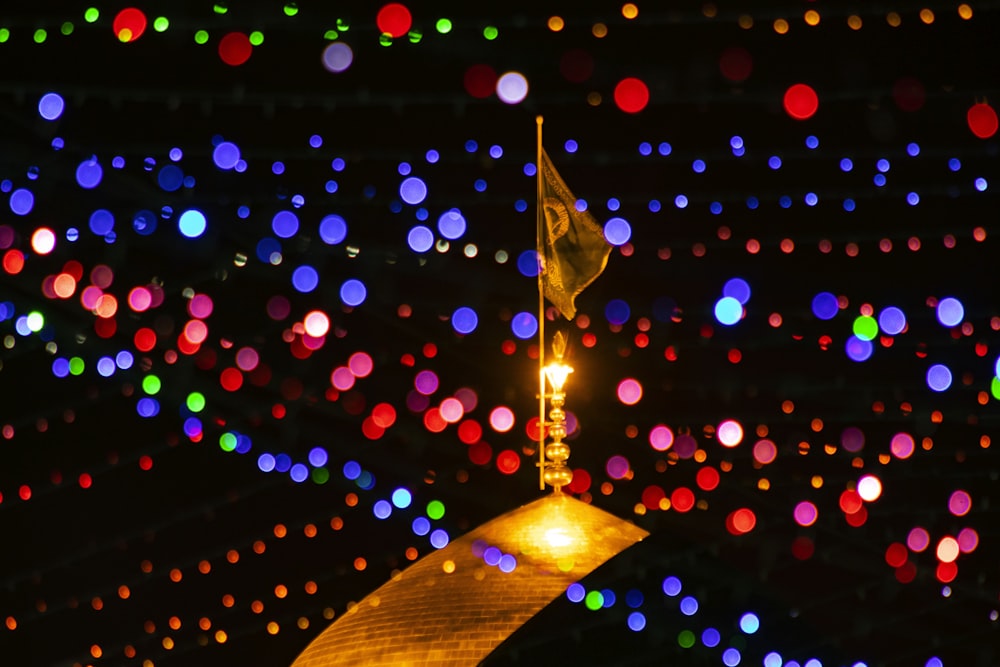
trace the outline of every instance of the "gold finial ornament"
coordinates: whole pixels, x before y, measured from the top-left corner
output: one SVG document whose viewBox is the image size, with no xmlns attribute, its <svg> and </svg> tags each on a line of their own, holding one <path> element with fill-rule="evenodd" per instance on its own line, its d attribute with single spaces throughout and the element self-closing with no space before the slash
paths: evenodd
<svg viewBox="0 0 1000 667">
<path fill-rule="evenodd" d="M 555 493 L 572 481 L 573 471 L 565 465 L 570 453 L 570 447 L 561 440 L 566 436 L 566 415 L 563 409 L 565 402 L 564 386 L 573 368 L 563 363 L 566 347 L 566 336 L 560 331 L 555 334 L 552 346 L 555 361 L 545 366 L 543 370 L 551 391 L 548 395 L 551 406 L 546 424 L 550 441 L 544 447 L 545 459 L 543 477 L 545 483 L 553 488 Z"/>
</svg>

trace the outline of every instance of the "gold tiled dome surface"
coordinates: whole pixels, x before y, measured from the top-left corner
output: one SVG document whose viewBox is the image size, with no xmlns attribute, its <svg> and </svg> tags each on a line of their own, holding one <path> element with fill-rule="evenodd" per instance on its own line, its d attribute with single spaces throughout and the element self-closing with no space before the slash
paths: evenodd
<svg viewBox="0 0 1000 667">
<path fill-rule="evenodd" d="M 514 631 L 564 591 L 570 585 L 649 533 L 633 524 L 567 495 L 550 494 L 494 519 L 423 558 L 358 603 L 321 633 L 297 658 L 291 667 L 326 667 L 334 665 L 382 665 L 400 667 L 477 664 Z M 517 565 L 510 573 L 487 564 L 482 556 L 485 547 L 493 547 L 516 558 Z"/>
</svg>

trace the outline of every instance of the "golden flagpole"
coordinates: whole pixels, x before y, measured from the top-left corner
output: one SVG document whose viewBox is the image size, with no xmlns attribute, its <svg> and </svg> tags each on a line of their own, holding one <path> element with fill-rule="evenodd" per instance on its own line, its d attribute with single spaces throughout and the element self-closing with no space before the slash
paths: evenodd
<svg viewBox="0 0 1000 667">
<path fill-rule="evenodd" d="M 538 292 L 539 302 L 538 325 L 539 339 L 538 350 L 539 372 L 539 421 L 538 425 L 539 475 L 539 490 L 545 490 L 544 474 L 546 462 L 545 451 L 545 386 L 544 359 L 545 353 L 544 320 L 544 291 L 543 280 L 544 260 L 543 234 L 544 214 L 543 205 L 542 134 L 543 117 L 539 114 L 536 118 L 537 134 L 536 159 L 536 247 L 538 267 Z"/>
</svg>

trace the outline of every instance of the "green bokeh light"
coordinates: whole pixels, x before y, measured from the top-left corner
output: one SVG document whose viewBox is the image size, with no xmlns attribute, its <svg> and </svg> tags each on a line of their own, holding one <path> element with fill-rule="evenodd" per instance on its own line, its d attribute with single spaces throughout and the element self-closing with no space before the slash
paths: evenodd
<svg viewBox="0 0 1000 667">
<path fill-rule="evenodd" d="M 156 18 L 153 22 L 153 27 L 155 31 L 160 32 L 165 32 L 169 27 L 169 20 L 165 17 L 160 16 Z"/>
<path fill-rule="evenodd" d="M 428 517 L 433 520 L 439 520 L 445 515 L 445 506 L 440 500 L 433 500 L 428 503 L 426 511 Z"/>
<path fill-rule="evenodd" d="M 151 374 L 142 379 L 142 388 L 144 392 L 150 395 L 155 395 L 161 390 L 161 382 L 157 375 Z"/>
<path fill-rule="evenodd" d="M 324 39 L 332 41 L 339 39 L 339 34 L 336 30 L 327 30 L 324 34 Z"/>
<path fill-rule="evenodd" d="M 44 29 L 37 29 L 34 33 L 33 39 L 36 43 L 40 44 L 45 42 L 47 38 L 47 31 Z"/>
<path fill-rule="evenodd" d="M 995 399 L 1000 400 L 1000 378 L 994 377 L 991 382 L 991 393 Z"/>
<path fill-rule="evenodd" d="M 329 471 L 323 467 L 312 469 L 311 476 L 312 480 L 315 484 L 322 485 L 328 482 L 330 475 Z"/>
<path fill-rule="evenodd" d="M 587 593 L 584 601 L 587 608 L 592 611 L 595 611 L 603 607 L 604 601 L 604 595 L 599 591 L 591 591 Z"/>
<path fill-rule="evenodd" d="M 216 3 L 213 7 L 213 11 L 217 14 L 226 14 L 228 11 L 228 7 L 224 4 L 220 3 Z"/>
<path fill-rule="evenodd" d="M 187 396 L 186 405 L 189 410 L 194 413 L 201 412 L 205 407 L 206 402 L 204 395 L 199 392 L 192 392 Z"/>
<path fill-rule="evenodd" d="M 420 42 L 422 38 L 422 32 L 416 31 L 410 31 L 408 34 L 409 41 L 415 44 Z"/>
<path fill-rule="evenodd" d="M 249 40 L 252 46 L 260 46 L 264 41 L 264 34 L 260 31 L 252 31 L 249 36 Z"/>
<path fill-rule="evenodd" d="M 44 317 L 39 311 L 31 311 L 26 318 L 26 324 L 31 331 L 36 333 L 42 329 L 44 325 Z"/>
<path fill-rule="evenodd" d="M 86 22 L 90 23 L 94 23 L 99 19 L 100 13 L 97 8 L 92 7 L 85 10 L 84 14 L 84 18 Z"/>
<path fill-rule="evenodd" d="M 297 15 L 299 10 L 297 4 L 293 2 L 287 3 L 284 7 L 284 12 L 287 16 L 291 17 Z"/>
<path fill-rule="evenodd" d="M 491 41 L 496 39 L 498 36 L 498 29 L 494 26 L 486 26 L 483 31 L 483 35 L 486 39 Z"/>
<path fill-rule="evenodd" d="M 347 20 L 338 18 L 336 22 L 336 29 L 341 32 L 347 32 L 351 26 Z"/>
<path fill-rule="evenodd" d="M 5 28 L 0 28 L 0 43 L 4 43 L 7 42 L 10 36 L 10 31 Z"/>
<path fill-rule="evenodd" d="M 62 35 L 67 36 L 72 34 L 74 30 L 74 23 L 67 21 L 61 25 L 60 31 Z"/>
<path fill-rule="evenodd" d="M 392 37 L 387 33 L 382 33 L 379 37 L 379 44 L 384 47 L 392 46 L 393 41 Z"/>
<path fill-rule="evenodd" d="M 85 363 L 82 358 L 76 357 L 72 357 L 69 362 L 69 369 L 71 374 L 75 376 L 79 376 L 84 372 L 85 368 Z"/>
<path fill-rule="evenodd" d="M 226 432 L 221 435 L 219 441 L 220 448 L 224 451 L 231 452 L 235 450 L 238 443 L 236 435 L 230 432 Z"/>
<path fill-rule="evenodd" d="M 878 325 L 876 320 L 869 316 L 858 316 L 853 323 L 853 332 L 856 337 L 862 340 L 870 341 L 877 337 L 878 333 Z"/>
<path fill-rule="evenodd" d="M 677 640 L 679 645 L 683 648 L 690 648 L 694 646 L 695 642 L 695 636 L 693 632 L 689 630 L 684 630 L 679 633 Z"/>
<path fill-rule="evenodd" d="M 436 23 L 436 29 L 439 33 L 443 34 L 447 34 L 452 30 L 453 26 L 451 20 L 444 18 L 440 18 Z"/>
<path fill-rule="evenodd" d="M 200 45 L 206 44 L 210 36 L 206 30 L 199 30 L 195 33 L 194 38 L 195 42 Z"/>
</svg>

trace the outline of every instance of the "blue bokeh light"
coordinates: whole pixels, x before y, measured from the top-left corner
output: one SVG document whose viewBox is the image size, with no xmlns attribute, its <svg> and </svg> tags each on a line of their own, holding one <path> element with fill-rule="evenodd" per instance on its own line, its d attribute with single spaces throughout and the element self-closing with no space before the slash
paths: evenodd
<svg viewBox="0 0 1000 667">
<path fill-rule="evenodd" d="M 682 583 L 676 576 L 667 576 L 662 583 L 662 590 L 667 596 L 674 597 L 680 593 L 682 589 Z"/>
<path fill-rule="evenodd" d="M 735 297 L 726 296 L 719 299 L 716 303 L 714 309 L 714 313 L 716 318 L 721 324 L 729 326 L 738 323 L 743 315 L 743 305 Z"/>
<path fill-rule="evenodd" d="M 722 658 L 722 663 L 728 667 L 735 667 L 740 664 L 742 655 L 739 650 L 731 647 L 723 651 Z"/>
<path fill-rule="evenodd" d="M 760 621 L 758 616 L 751 612 L 746 612 L 740 619 L 739 623 L 741 631 L 747 634 L 753 634 L 757 632 L 760 626 Z"/>
<path fill-rule="evenodd" d="M 697 599 L 692 596 L 686 596 L 680 600 L 680 609 L 683 614 L 687 616 L 691 616 L 697 613 L 699 606 Z"/>
<path fill-rule="evenodd" d="M 478 325 L 478 315 L 472 308 L 463 306 L 455 310 L 451 319 L 452 325 L 455 331 L 460 334 L 468 334 L 473 332 Z"/>
<path fill-rule="evenodd" d="M 292 285 L 299 293 L 309 293 L 316 289 L 319 283 L 319 275 L 317 271 L 314 267 L 307 265 L 301 265 L 294 270 L 292 274 Z"/>
<path fill-rule="evenodd" d="M 393 509 L 391 503 L 383 499 L 375 502 L 373 506 L 373 513 L 376 518 L 383 520 L 388 518 L 391 514 Z"/>
<path fill-rule="evenodd" d="M 414 534 L 420 536 L 426 536 L 430 531 L 431 525 L 429 519 L 422 516 L 414 519 L 411 524 L 411 529 Z"/>
<path fill-rule="evenodd" d="M 293 237 L 298 232 L 299 226 L 299 220 L 294 212 L 283 210 L 276 213 L 272 219 L 272 229 L 277 237 L 285 239 Z"/>
<path fill-rule="evenodd" d="M 9 205 L 13 213 L 20 215 L 26 215 L 32 210 L 34 203 L 34 194 L 29 190 L 21 188 L 10 193 Z"/>
<path fill-rule="evenodd" d="M 950 296 L 940 300 L 936 309 L 936 315 L 939 322 L 945 326 L 956 326 L 962 322 L 964 318 L 964 305 L 957 299 Z"/>
<path fill-rule="evenodd" d="M 852 334 L 847 340 L 845 344 L 845 350 L 848 357 L 852 360 L 858 362 L 863 362 L 870 358 L 873 354 L 874 348 L 872 341 L 868 340 L 864 340 Z"/>
<path fill-rule="evenodd" d="M 511 328 L 514 335 L 521 340 L 526 340 L 531 338 L 538 332 L 538 323 L 536 317 L 527 311 L 519 313 L 512 318 L 511 323 Z"/>
<path fill-rule="evenodd" d="M 62 114 L 65 108 L 65 103 L 63 98 L 57 93 L 47 93 L 41 97 L 38 106 L 38 112 L 42 118 L 49 121 L 53 121 L 59 118 Z"/>
<path fill-rule="evenodd" d="M 335 245 L 340 243 L 345 239 L 347 232 L 347 223 L 341 216 L 334 214 L 329 214 L 322 219 L 319 226 L 319 230 L 320 238 L 328 245 Z"/>
<path fill-rule="evenodd" d="M 392 503 L 396 508 L 405 509 L 411 505 L 412 501 L 412 494 L 407 488 L 399 487 L 392 492 L 391 499 Z"/>
<path fill-rule="evenodd" d="M 748 301 L 751 295 L 751 289 L 746 280 L 737 277 L 729 280 L 724 284 L 722 292 L 723 296 L 735 298 L 741 305 L 745 305 Z"/>
<path fill-rule="evenodd" d="M 646 625 L 646 617 L 640 612 L 631 612 L 627 618 L 627 622 L 629 629 L 635 632 L 638 632 L 644 629 Z"/>
<path fill-rule="evenodd" d="M 942 364 L 933 364 L 928 370 L 926 376 L 926 382 L 929 388 L 937 392 L 941 392 L 946 390 L 951 386 L 953 377 L 951 370 L 946 366 Z"/>
<path fill-rule="evenodd" d="M 206 229 L 207 223 L 205 216 L 202 212 L 196 209 L 190 209 L 183 212 L 178 219 L 178 227 L 182 235 L 188 238 L 196 238 L 202 235 Z"/>
<path fill-rule="evenodd" d="M 613 325 L 621 325 L 628 321 L 631 311 L 628 303 L 621 299 L 613 299 L 606 304 L 605 311 L 605 316 L 609 323 Z"/>
<path fill-rule="evenodd" d="M 706 647 L 713 648 L 721 642 L 721 634 L 717 629 L 709 627 L 702 632 L 701 639 L 702 642 Z"/>
<path fill-rule="evenodd" d="M 412 205 L 416 205 L 420 203 L 426 198 L 428 190 L 425 182 L 420 178 L 413 176 L 403 180 L 399 188 L 399 194 L 402 200 L 408 204 Z"/>
<path fill-rule="evenodd" d="M 829 320 L 835 317 L 839 310 L 839 305 L 837 297 L 833 294 L 828 292 L 820 292 L 813 297 L 811 307 L 813 314 L 818 318 L 824 320 Z"/>
<path fill-rule="evenodd" d="M 567 597 L 571 602 L 576 603 L 583 601 L 586 595 L 586 589 L 581 584 L 574 582 L 567 587 L 566 594 Z"/>
<path fill-rule="evenodd" d="M 443 213 L 438 219 L 438 230 L 443 238 L 454 240 L 461 238 L 465 234 L 467 227 L 466 221 L 460 210 L 456 209 L 452 209 Z"/>
<path fill-rule="evenodd" d="M 218 168 L 224 170 L 229 170 L 234 168 L 241 159 L 239 147 L 235 144 L 230 142 L 221 142 L 214 148 L 212 157 L 213 161 Z"/>
<path fill-rule="evenodd" d="M 525 250 L 518 255 L 517 262 L 518 271 L 525 277 L 537 277 L 539 269 L 538 255 L 536 250 Z"/>
<path fill-rule="evenodd" d="M 604 234 L 607 242 L 614 246 L 619 246 L 623 245 L 629 241 L 631 237 L 631 226 L 626 220 L 620 217 L 612 217 L 604 224 Z"/>
<path fill-rule="evenodd" d="M 360 305 L 365 301 L 367 294 L 367 290 L 364 284 L 360 280 L 354 279 L 349 279 L 343 283 L 340 289 L 340 298 L 346 305 L 354 307 Z"/>
<path fill-rule="evenodd" d="M 416 225 L 409 232 L 407 238 L 408 245 L 414 252 L 423 253 L 428 251 L 434 245 L 434 234 L 428 227 L 421 225 Z"/>
<path fill-rule="evenodd" d="M 902 310 L 894 306 L 890 306 L 882 310 L 878 317 L 879 328 L 885 333 L 889 335 L 896 335 L 902 332 L 906 327 L 906 317 Z"/>
</svg>

